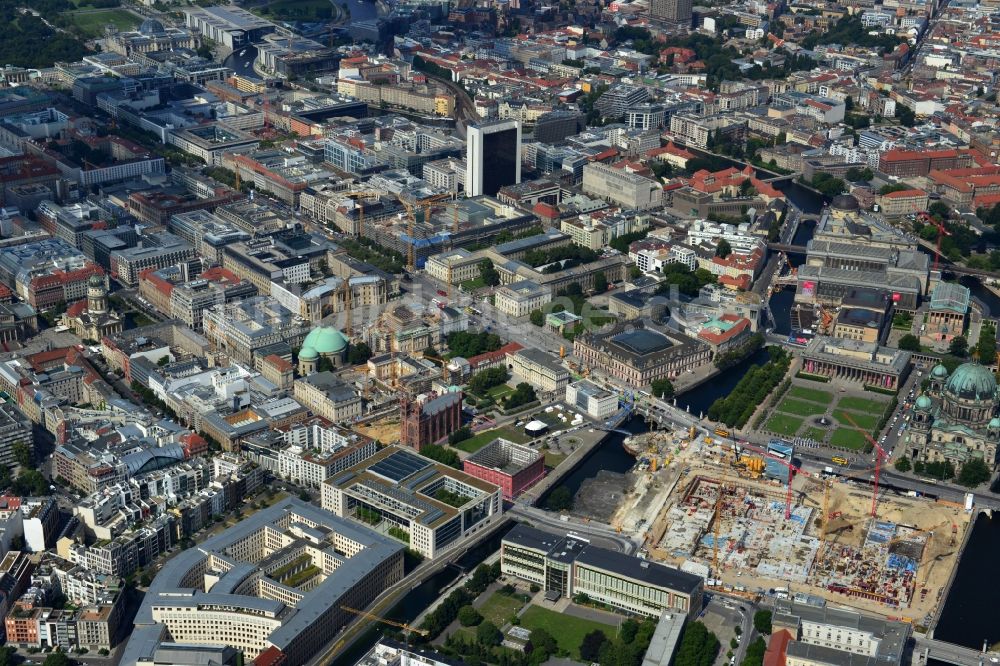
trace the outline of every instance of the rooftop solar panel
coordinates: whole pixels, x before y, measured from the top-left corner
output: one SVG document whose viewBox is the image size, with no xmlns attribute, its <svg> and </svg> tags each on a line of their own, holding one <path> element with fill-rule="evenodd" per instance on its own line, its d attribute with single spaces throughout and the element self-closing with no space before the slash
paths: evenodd
<svg viewBox="0 0 1000 666">
<path fill-rule="evenodd" d="M 398 451 L 371 466 L 368 471 L 383 477 L 396 483 L 429 466 L 431 462 L 407 451 Z"/>
</svg>

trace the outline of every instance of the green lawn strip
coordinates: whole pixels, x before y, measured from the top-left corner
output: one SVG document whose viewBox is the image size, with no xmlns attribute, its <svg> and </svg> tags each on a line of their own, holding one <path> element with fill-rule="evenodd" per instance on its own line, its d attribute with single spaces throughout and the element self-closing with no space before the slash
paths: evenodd
<svg viewBox="0 0 1000 666">
<path fill-rule="evenodd" d="M 831 446 L 851 449 L 856 450 L 865 450 L 868 446 L 868 442 L 864 435 L 851 427 L 843 428 L 843 427 L 835 430 L 829 442 Z"/>
<path fill-rule="evenodd" d="M 610 641 L 617 634 L 614 626 L 580 618 L 566 614 L 557 613 L 541 607 L 533 605 L 527 609 L 521 617 L 521 625 L 531 630 L 543 628 L 555 638 L 560 649 L 568 652 L 574 660 L 580 660 L 579 648 L 585 635 L 596 629 L 603 631 Z"/>
<path fill-rule="evenodd" d="M 807 427 L 799 436 L 812 439 L 818 442 L 822 442 L 824 439 L 826 434 L 826 430 L 819 428 L 811 427 Z"/>
<path fill-rule="evenodd" d="M 777 405 L 777 411 L 800 416 L 809 416 L 822 414 L 826 411 L 826 406 L 817 403 L 789 398 L 785 398 Z"/>
<path fill-rule="evenodd" d="M 846 396 L 841 398 L 837 405 L 838 409 L 854 411 L 872 415 L 877 417 L 882 415 L 889 404 L 888 401 L 883 401 L 873 400 L 860 397 Z"/>
<path fill-rule="evenodd" d="M 794 436 L 803 423 L 803 419 L 790 415 L 779 413 L 774 413 L 768 420 L 765 425 L 765 429 L 778 434 L 788 436 Z"/>
<path fill-rule="evenodd" d="M 791 397 L 827 405 L 831 404 L 833 396 L 832 393 L 822 390 L 793 385 L 789 389 L 787 395 Z"/>
<path fill-rule="evenodd" d="M 484 431 L 479 433 L 468 439 L 462 441 L 454 445 L 453 447 L 469 453 L 474 453 L 487 444 L 497 438 L 503 438 L 516 443 L 524 443 L 530 440 L 522 431 L 509 426 Z"/>
<path fill-rule="evenodd" d="M 840 409 L 836 409 L 833 413 L 834 418 L 843 426 L 849 427 L 854 426 L 870 432 L 875 429 L 881 416 L 880 412 L 876 414 L 870 413 L 861 413 L 853 411 L 847 411 Z"/>
</svg>

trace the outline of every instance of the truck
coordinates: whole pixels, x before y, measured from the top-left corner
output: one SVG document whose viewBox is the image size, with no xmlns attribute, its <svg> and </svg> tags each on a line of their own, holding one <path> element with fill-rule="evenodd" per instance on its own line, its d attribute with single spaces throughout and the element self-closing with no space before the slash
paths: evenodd
<svg viewBox="0 0 1000 666">
<path fill-rule="evenodd" d="M 830 466 L 825 466 L 823 471 L 827 474 L 832 474 L 834 473 L 834 469 Z"/>
</svg>

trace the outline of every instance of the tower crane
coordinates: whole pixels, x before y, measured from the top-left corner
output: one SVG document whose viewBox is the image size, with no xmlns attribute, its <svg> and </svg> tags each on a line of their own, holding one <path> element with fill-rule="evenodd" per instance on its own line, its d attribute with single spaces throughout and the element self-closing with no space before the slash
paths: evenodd
<svg viewBox="0 0 1000 666">
<path fill-rule="evenodd" d="M 868 442 L 872 444 L 876 454 L 875 461 L 875 467 L 873 483 L 874 484 L 871 512 L 873 518 L 877 516 L 877 506 L 878 490 L 881 466 L 883 459 L 888 459 L 888 455 L 875 439 L 866 431 L 859 427 L 850 415 L 845 411 L 843 414 L 845 418 Z"/>
<path fill-rule="evenodd" d="M 422 636 L 427 636 L 429 632 L 423 629 L 413 627 L 405 623 L 392 620 L 374 614 L 366 611 L 357 609 L 343 605 L 341 605 L 341 609 L 348 612 L 370 620 L 400 628 L 406 631 L 420 634 Z"/>
<path fill-rule="evenodd" d="M 359 212 L 358 225 L 356 235 L 363 235 L 364 225 L 364 206 L 361 200 L 373 198 L 377 200 L 384 194 L 379 191 L 356 191 L 346 193 L 347 197 L 355 201 Z"/>
<path fill-rule="evenodd" d="M 785 519 L 788 520 L 791 515 L 792 485 L 795 475 L 800 474 L 807 477 L 814 477 L 810 473 L 793 464 L 793 462 L 744 442 L 738 442 L 737 447 L 749 449 L 779 463 L 788 468 L 789 472 L 786 495 Z"/>
</svg>

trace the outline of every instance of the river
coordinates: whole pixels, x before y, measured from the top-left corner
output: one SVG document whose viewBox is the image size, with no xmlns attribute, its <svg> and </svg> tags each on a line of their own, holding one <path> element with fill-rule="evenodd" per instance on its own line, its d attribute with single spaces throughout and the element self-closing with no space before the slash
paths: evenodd
<svg viewBox="0 0 1000 666">
<path fill-rule="evenodd" d="M 940 640 L 980 650 L 985 639 L 991 645 L 1000 641 L 1000 624 L 992 614 L 992 603 L 1000 594 L 1000 578 L 996 574 L 996 553 L 1000 552 L 1000 516 L 989 517 L 982 513 L 975 522 L 972 534 L 959 562 L 957 574 L 950 590 L 939 622 L 933 636 Z"/>
</svg>

